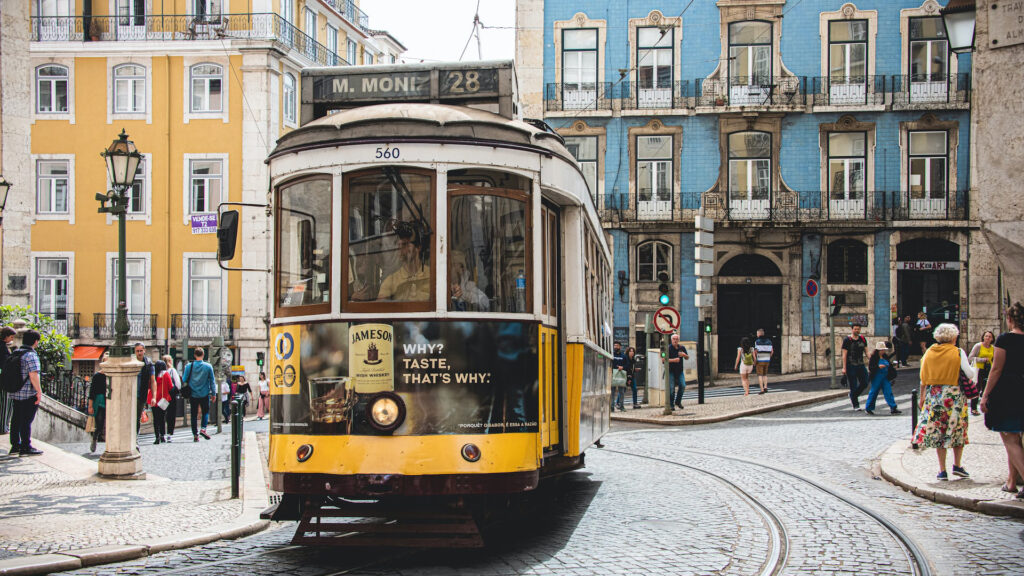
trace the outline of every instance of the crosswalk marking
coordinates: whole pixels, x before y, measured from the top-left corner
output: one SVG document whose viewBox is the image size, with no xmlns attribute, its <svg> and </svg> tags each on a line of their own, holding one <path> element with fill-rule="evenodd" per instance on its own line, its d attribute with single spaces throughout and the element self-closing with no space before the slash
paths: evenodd
<svg viewBox="0 0 1024 576">
<path fill-rule="evenodd" d="M 801 412 L 822 412 L 845 406 L 851 408 L 849 397 L 819 405 L 813 406 L 799 411 Z M 894 398 L 898 407 L 902 403 L 907 403 L 911 397 L 910 393 L 898 396 Z M 876 403 L 876 408 L 880 405 L 885 406 L 884 399 L 880 394 Z M 866 403 L 866 395 L 862 395 L 861 400 Z"/>
</svg>

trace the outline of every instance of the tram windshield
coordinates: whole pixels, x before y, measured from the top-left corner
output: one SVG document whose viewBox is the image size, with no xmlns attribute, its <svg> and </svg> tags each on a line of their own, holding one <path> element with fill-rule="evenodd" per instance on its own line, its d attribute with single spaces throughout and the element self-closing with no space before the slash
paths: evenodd
<svg viewBox="0 0 1024 576">
<path fill-rule="evenodd" d="M 318 305 L 329 305 L 330 282 L 331 210 L 331 181 L 325 178 L 301 180 L 281 188 L 279 194 L 277 249 L 277 283 L 278 305 L 281 309 Z"/>
</svg>

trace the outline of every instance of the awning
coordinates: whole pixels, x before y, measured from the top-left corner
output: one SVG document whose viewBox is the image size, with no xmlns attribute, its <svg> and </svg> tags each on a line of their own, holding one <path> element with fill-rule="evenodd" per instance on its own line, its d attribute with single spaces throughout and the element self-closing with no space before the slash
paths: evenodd
<svg viewBox="0 0 1024 576">
<path fill-rule="evenodd" d="M 106 346 L 92 346 L 80 345 L 74 347 L 72 361 L 94 361 L 100 359 L 106 350 Z"/>
</svg>

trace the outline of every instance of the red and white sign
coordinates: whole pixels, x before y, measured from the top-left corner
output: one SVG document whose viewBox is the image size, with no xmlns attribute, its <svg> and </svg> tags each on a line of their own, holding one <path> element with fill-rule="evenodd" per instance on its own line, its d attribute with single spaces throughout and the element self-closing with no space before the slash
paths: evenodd
<svg viewBox="0 0 1024 576">
<path fill-rule="evenodd" d="M 669 334 L 675 331 L 680 326 L 680 315 L 679 311 L 671 307 L 666 306 L 656 310 L 653 325 L 656 330 L 663 334 Z"/>
<path fill-rule="evenodd" d="M 953 271 L 962 269 L 962 263 L 958 261 L 949 262 L 935 261 L 901 261 L 896 263 L 896 270 L 902 270 L 925 271 Z"/>
</svg>

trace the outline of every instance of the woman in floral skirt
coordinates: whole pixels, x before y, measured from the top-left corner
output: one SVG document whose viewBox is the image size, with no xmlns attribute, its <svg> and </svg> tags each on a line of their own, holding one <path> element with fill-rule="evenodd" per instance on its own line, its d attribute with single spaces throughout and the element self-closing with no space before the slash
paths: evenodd
<svg viewBox="0 0 1024 576">
<path fill-rule="evenodd" d="M 938 481 L 948 480 L 946 465 L 946 449 L 953 448 L 954 462 L 952 473 L 957 476 L 967 478 L 970 474 L 962 467 L 962 454 L 964 445 L 968 443 L 968 403 L 959 386 L 959 378 L 961 370 L 969 378 L 975 378 L 975 371 L 968 361 L 966 355 L 955 343 L 960 332 L 954 324 L 943 323 L 934 330 L 935 344 L 928 348 L 921 360 L 920 375 L 921 382 L 920 405 L 922 412 L 922 421 L 915 432 L 914 442 L 926 448 L 936 448 L 939 465 Z"/>
</svg>

